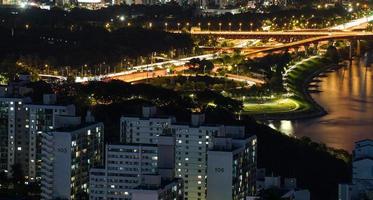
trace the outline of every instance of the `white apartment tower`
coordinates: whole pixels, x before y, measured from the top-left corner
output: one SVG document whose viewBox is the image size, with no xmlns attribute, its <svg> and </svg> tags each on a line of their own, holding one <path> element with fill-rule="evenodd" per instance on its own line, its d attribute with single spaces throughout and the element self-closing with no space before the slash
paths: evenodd
<svg viewBox="0 0 373 200">
<path fill-rule="evenodd" d="M 158 139 L 159 145 L 151 144 L 114 144 L 106 145 L 106 159 L 104 167 L 100 168 L 94 168 L 90 170 L 90 200 L 109 199 L 123 200 L 140 199 L 144 199 L 182 200 L 182 182 L 178 179 L 174 179 L 174 140 L 172 136 L 160 136 Z"/>
<path fill-rule="evenodd" d="M 236 139 L 228 138 L 214 138 L 214 148 L 208 151 L 208 160 L 207 167 L 208 165 L 207 175 L 208 179 L 207 186 L 207 200 L 229 200 L 244 199 L 248 196 L 252 195 L 256 192 L 254 187 L 256 178 L 256 135 L 249 138 Z"/>
<path fill-rule="evenodd" d="M 41 136 L 43 133 L 51 131 L 61 123 L 61 117 L 75 116 L 75 105 L 56 105 L 56 94 L 47 94 L 43 96 L 43 104 L 28 104 L 24 106 L 28 111 L 28 144 L 29 142 L 27 153 L 28 151 L 28 170 L 26 172 L 30 181 L 33 181 L 40 178 L 41 156 Z"/>
<path fill-rule="evenodd" d="M 42 132 L 42 146 L 41 153 L 42 157 L 41 168 L 41 200 L 62 199 L 80 199 L 81 194 L 88 193 L 89 177 L 89 169 L 101 165 L 103 160 L 103 147 L 104 127 L 102 123 L 95 123 L 91 121 L 86 121 L 86 123 L 78 125 L 66 126 L 56 129 L 51 132 Z"/>
<path fill-rule="evenodd" d="M 164 130 L 170 128 L 171 124 L 176 121 L 174 117 L 164 116 L 160 116 L 156 115 L 156 107 L 152 106 L 146 106 L 142 108 L 142 117 L 130 116 L 125 116 L 121 117 L 120 122 L 120 140 L 122 143 L 149 144 L 158 144 L 158 136 L 162 134 Z"/>
<path fill-rule="evenodd" d="M 121 117 L 121 137 L 123 142 L 132 143 L 141 143 L 156 144 L 158 141 L 158 136 L 164 134 L 169 134 L 175 137 L 175 171 L 176 177 L 183 179 L 184 183 L 184 200 L 205 200 L 207 195 L 207 186 L 208 178 L 207 174 L 208 164 L 208 151 L 214 148 L 214 144 L 213 139 L 217 137 L 238 138 L 242 138 L 245 142 L 245 132 L 244 127 L 238 126 L 228 126 L 216 124 L 205 124 L 204 114 L 192 114 L 190 123 L 176 123 L 173 117 L 165 117 L 161 118 L 155 115 L 155 108 L 150 107 L 143 110 L 143 117 Z M 250 173 L 247 177 L 245 173 L 243 184 L 247 184 L 241 194 L 243 195 L 254 190 L 250 187 L 255 185 L 253 176 Z M 250 154 L 254 160 L 245 160 L 250 163 L 249 171 L 255 170 L 256 166 L 256 159 L 255 142 L 254 146 L 248 145 L 251 149 Z M 246 177 L 251 180 L 246 180 Z M 231 189 L 231 186 L 227 187 Z M 238 153 L 237 155 L 242 155 Z"/>
</svg>

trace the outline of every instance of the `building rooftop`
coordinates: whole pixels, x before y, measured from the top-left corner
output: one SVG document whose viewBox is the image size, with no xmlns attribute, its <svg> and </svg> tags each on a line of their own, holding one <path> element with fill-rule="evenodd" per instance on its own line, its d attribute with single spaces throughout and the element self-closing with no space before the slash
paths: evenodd
<svg viewBox="0 0 373 200">
<path fill-rule="evenodd" d="M 85 128 L 98 124 L 102 124 L 103 126 L 103 123 L 101 122 L 92 122 L 90 123 L 84 123 L 77 125 L 73 125 L 65 127 L 57 128 L 52 131 L 53 132 L 72 132 Z"/>
<path fill-rule="evenodd" d="M 166 186 L 171 184 L 180 182 L 183 179 L 177 178 L 172 179 L 174 180 L 163 180 L 161 181 L 161 185 L 157 186 L 153 185 L 141 185 L 139 186 L 134 188 L 134 190 L 157 190 L 165 188 Z"/>
</svg>

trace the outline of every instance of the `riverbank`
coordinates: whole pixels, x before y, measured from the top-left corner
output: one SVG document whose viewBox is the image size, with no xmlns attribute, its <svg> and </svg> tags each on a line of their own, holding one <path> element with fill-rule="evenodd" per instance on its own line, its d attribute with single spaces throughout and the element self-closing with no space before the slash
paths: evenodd
<svg viewBox="0 0 373 200">
<path fill-rule="evenodd" d="M 287 70 L 284 76 L 284 80 L 285 86 L 288 92 L 290 97 L 286 98 L 287 99 L 297 103 L 297 109 L 292 108 L 288 110 L 284 109 L 274 109 L 272 105 L 271 109 L 281 111 L 279 112 L 263 112 L 252 110 L 244 110 L 242 114 L 251 116 L 258 120 L 290 120 L 311 118 L 323 116 L 323 115 L 327 114 L 326 110 L 317 103 L 311 96 L 308 90 L 308 87 L 315 77 L 317 77 L 324 72 L 338 67 L 340 67 L 327 58 L 323 56 L 314 56 L 303 60 L 294 65 Z M 251 107 L 256 107 L 254 106 L 262 107 L 262 104 L 252 104 Z M 274 106 L 282 107 L 281 103 Z"/>
</svg>

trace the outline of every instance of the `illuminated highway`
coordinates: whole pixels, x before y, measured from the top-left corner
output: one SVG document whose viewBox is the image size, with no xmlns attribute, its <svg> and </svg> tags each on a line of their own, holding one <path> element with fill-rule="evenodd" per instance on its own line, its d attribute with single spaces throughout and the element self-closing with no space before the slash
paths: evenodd
<svg viewBox="0 0 373 200">
<path fill-rule="evenodd" d="M 363 24 L 367 24 L 369 22 L 373 21 L 373 15 L 369 15 L 371 16 L 368 16 L 354 20 L 350 22 L 336 26 L 331 28 L 331 30 L 349 30 L 354 28 L 355 27 L 361 26 Z"/>
</svg>

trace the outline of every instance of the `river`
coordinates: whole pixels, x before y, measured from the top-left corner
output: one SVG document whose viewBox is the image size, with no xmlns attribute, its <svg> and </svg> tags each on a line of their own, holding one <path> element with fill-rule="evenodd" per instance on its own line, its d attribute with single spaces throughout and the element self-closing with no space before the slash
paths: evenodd
<svg viewBox="0 0 373 200">
<path fill-rule="evenodd" d="M 366 56 L 360 59 L 355 60 L 349 65 L 326 74 L 322 77 L 317 78 L 322 81 L 316 83 L 319 93 L 313 93 L 312 96 L 329 114 L 318 118 L 290 121 L 286 120 L 269 122 L 270 126 L 286 134 L 298 137 L 306 136 L 315 141 L 324 143 L 329 146 L 350 151 L 354 149 L 354 142 L 368 138 L 373 139 L 373 65 L 366 64 Z"/>
</svg>

